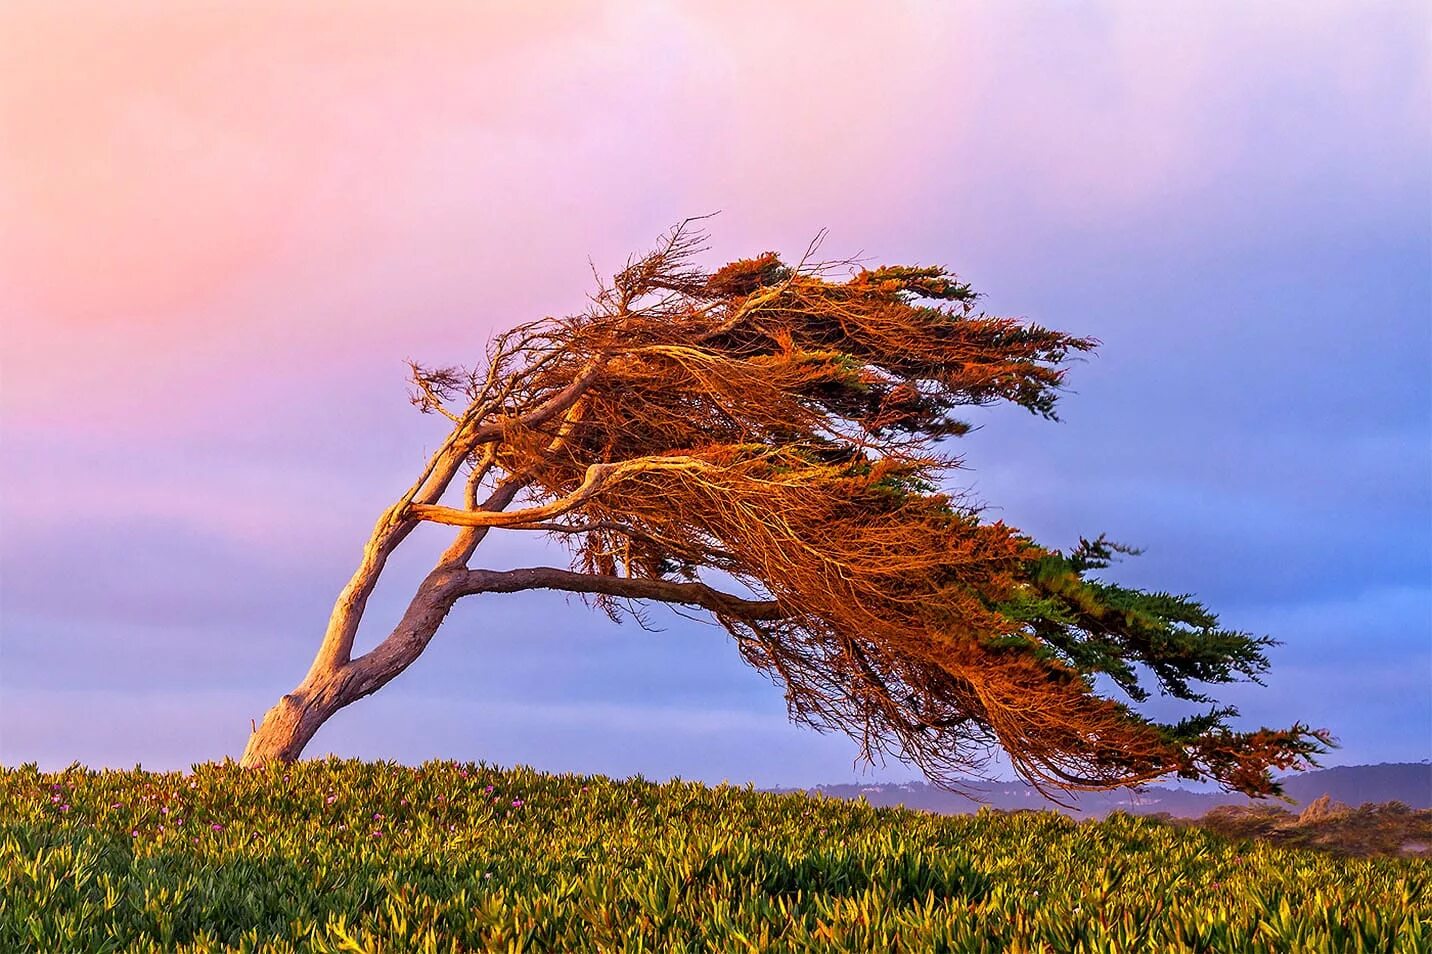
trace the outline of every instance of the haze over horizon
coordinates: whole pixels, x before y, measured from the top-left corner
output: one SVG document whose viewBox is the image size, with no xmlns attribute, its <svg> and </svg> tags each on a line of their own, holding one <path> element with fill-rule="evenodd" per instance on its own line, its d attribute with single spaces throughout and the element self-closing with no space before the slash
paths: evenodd
<svg viewBox="0 0 1432 954">
<path fill-rule="evenodd" d="M 232 10 L 90 3 L 15 3 L 0 9 L 0 763 L 169 768 L 240 753 L 250 726 L 307 669 L 332 603 L 377 516 L 411 480 L 443 428 L 407 404 L 404 359 L 439 365 L 475 361 L 490 333 L 526 319 L 581 309 L 595 269 L 609 274 L 681 217 L 714 211 L 710 265 L 774 249 L 794 259 L 823 227 L 826 257 L 948 265 L 983 293 L 985 309 L 1102 340 L 1098 355 L 1074 365 L 1057 424 L 1009 408 L 978 413 L 982 428 L 954 445 L 969 465 L 961 477 L 1003 519 L 1055 547 L 1102 533 L 1147 551 L 1110 571 L 1120 582 L 1198 594 L 1231 626 L 1280 638 L 1266 685 L 1217 689 L 1252 725 L 1326 725 L 1342 743 L 1325 765 L 1432 758 L 1432 318 L 1432 13 L 1419 3 L 985 5 L 559 6 L 537 11 L 499 4 L 255 4 Z M 726 634 L 655 608 L 659 634 L 620 625 L 557 593 L 462 601 L 422 659 L 384 690 L 335 716 L 305 754 L 526 763 L 548 770 L 796 785 L 916 777 L 903 767 L 853 773 L 854 743 L 788 724 L 780 691 L 742 663 Z M 375 597 L 364 644 L 397 614 L 443 536 L 424 527 Z M 527 538 L 495 548 L 516 564 L 563 557 Z"/>
</svg>

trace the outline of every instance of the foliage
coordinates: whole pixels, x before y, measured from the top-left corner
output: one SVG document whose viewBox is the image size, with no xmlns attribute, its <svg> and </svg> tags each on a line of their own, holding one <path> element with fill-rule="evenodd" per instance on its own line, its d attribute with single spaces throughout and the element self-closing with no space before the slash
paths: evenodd
<svg viewBox="0 0 1432 954">
<path fill-rule="evenodd" d="M 1246 952 L 1415 952 L 1432 946 L 1432 868 L 1422 859 L 1355 859 L 1226 840 L 1214 834 L 1121 815 L 1082 825 L 1050 812 L 945 817 L 805 796 L 675 782 L 662 784 L 431 762 L 418 768 L 322 760 L 246 771 L 231 763 L 196 766 L 194 773 L 0 771 L 0 950 L 99 951 L 704 951 L 1105 952 L 1142 950 Z"/>
<path fill-rule="evenodd" d="M 975 291 L 942 267 L 783 262 L 771 252 L 708 272 L 697 265 L 705 239 L 681 227 L 602 285 L 583 312 L 522 324 L 493 338 L 484 360 L 471 368 L 413 368 L 415 403 L 452 421 L 452 429 L 412 488 L 379 519 L 303 684 L 281 698 L 251 738 L 243 762 L 292 761 L 330 714 L 380 688 L 418 658 L 457 599 L 475 594 L 546 588 L 585 593 L 614 616 L 641 612 L 634 602 L 653 600 L 701 607 L 731 633 L 743 658 L 781 687 L 794 720 L 849 734 L 872 761 L 888 756 L 914 764 L 937 783 L 970 776 L 1002 751 L 1024 779 L 1045 788 L 1108 789 L 1175 774 L 1258 796 L 1278 793 L 1272 771 L 1304 768 L 1331 740 L 1308 726 L 1234 730 L 1235 709 L 1216 705 L 1205 687 L 1260 677 L 1270 639 L 1221 627 L 1216 616 L 1192 597 L 1131 589 L 1096 577 L 1120 548 L 1099 537 L 1063 554 L 984 514 L 979 502 L 941 490 L 960 463 L 941 442 L 968 431 L 962 408 L 1003 403 L 1052 419 L 1069 360 L 1095 346 L 1093 340 L 976 310 Z M 422 522 L 455 527 L 457 533 L 386 640 L 355 659 L 354 642 L 362 612 L 390 553 Z M 486 569 L 469 565 L 493 530 L 551 534 L 570 551 L 571 568 Z M 1154 691 L 1207 708 L 1177 722 L 1160 723 L 1135 710 Z"/>
</svg>

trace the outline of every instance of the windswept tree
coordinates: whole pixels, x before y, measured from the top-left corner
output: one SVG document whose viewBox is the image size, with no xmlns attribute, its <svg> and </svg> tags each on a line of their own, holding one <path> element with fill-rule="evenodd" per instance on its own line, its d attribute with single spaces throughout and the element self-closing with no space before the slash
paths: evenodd
<svg viewBox="0 0 1432 954">
<path fill-rule="evenodd" d="M 1140 591 L 1097 578 L 1120 548 L 1097 537 L 1061 553 L 982 513 L 976 501 L 941 490 L 941 480 L 960 464 L 944 447 L 968 429 L 959 408 L 1007 402 L 1052 419 L 1066 360 L 1095 342 L 975 310 L 976 293 L 941 267 L 788 266 L 771 252 L 708 272 L 697 267 L 703 237 L 683 226 L 599 288 L 581 314 L 527 323 L 497 336 L 474 369 L 412 367 L 415 404 L 451 420 L 451 431 L 409 488 L 379 516 L 354 575 L 339 595 L 312 666 L 299 685 L 280 699 L 249 738 L 243 764 L 294 760 L 329 716 L 385 685 L 420 657 L 457 599 L 540 588 L 582 594 L 615 617 L 653 601 L 703 610 L 728 631 L 743 658 L 783 688 L 792 719 L 852 735 L 866 758 L 895 757 L 944 784 L 979 770 L 1001 749 L 1022 777 L 1044 788 L 1106 789 L 1173 774 L 1256 795 L 1276 792 L 1271 770 L 1304 767 L 1330 740 L 1305 726 L 1237 732 L 1232 708 L 1213 703 L 1206 686 L 1259 678 L 1271 640 L 1221 628 L 1215 615 L 1191 597 Z M 419 585 L 397 626 L 371 651 L 354 656 L 354 641 L 369 597 L 394 550 L 423 522 L 454 528 L 451 543 Z M 566 546 L 570 565 L 500 569 L 473 565 L 492 531 L 546 534 Z M 1152 689 L 1208 708 L 1179 722 L 1161 723 L 1136 710 Z"/>
</svg>

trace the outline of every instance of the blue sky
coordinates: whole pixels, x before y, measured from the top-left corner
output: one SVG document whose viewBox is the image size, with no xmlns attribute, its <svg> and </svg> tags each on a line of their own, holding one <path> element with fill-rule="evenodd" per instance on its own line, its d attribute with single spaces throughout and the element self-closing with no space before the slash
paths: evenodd
<svg viewBox="0 0 1432 954">
<path fill-rule="evenodd" d="M 0 47 L 23 77 L 0 100 L 19 147 L 0 161 L 0 337 L 0 761 L 176 767 L 240 752 L 250 722 L 301 677 L 369 527 L 442 435 L 405 403 L 403 358 L 450 364 L 475 357 L 489 332 L 523 319 L 580 308 L 594 264 L 610 271 L 679 217 L 715 210 L 711 264 L 773 248 L 795 256 L 824 227 L 828 255 L 949 265 L 984 293 L 986 309 L 1101 339 L 1099 353 L 1074 367 L 1058 425 L 1007 409 L 982 410 L 960 477 L 1004 519 L 1059 547 L 1102 531 L 1147 551 L 1113 570 L 1120 581 L 1199 594 L 1232 625 L 1281 638 L 1267 686 L 1227 691 L 1251 724 L 1328 726 L 1343 743 L 1330 764 L 1432 758 L 1432 101 L 1425 7 L 1415 4 L 1244 4 L 789 7 L 748 30 L 749 17 L 646 4 L 531 14 L 478 5 L 324 9 L 323 31 L 292 30 L 293 8 L 264 5 L 240 30 L 220 13 L 57 15 L 21 5 L 0 15 Z M 788 725 L 779 691 L 742 664 L 725 634 L 656 610 L 662 633 L 616 625 L 561 595 L 521 594 L 462 603 L 423 658 L 388 688 L 334 717 L 308 750 L 412 761 L 441 756 L 582 771 L 803 785 L 852 778 L 853 744 Z M 394 617 L 440 540 L 418 533 L 376 598 L 367 639 Z M 561 559 L 527 540 L 494 545 L 491 564 Z M 89 70 L 58 78 L 43 65 L 103 47 Z"/>
</svg>

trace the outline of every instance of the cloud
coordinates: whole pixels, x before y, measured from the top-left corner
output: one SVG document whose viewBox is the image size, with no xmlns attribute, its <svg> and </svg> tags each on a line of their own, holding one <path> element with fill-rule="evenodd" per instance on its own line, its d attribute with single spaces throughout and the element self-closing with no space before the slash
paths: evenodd
<svg viewBox="0 0 1432 954">
<path fill-rule="evenodd" d="M 1202 593 L 1234 623 L 1289 636 L 1283 667 L 1328 686 L 1362 620 L 1391 668 L 1417 665 L 1426 642 L 1426 606 L 1407 596 L 1427 577 L 1429 451 L 1432 152 L 1425 11 L 1418 4 L 946 5 L 766 5 L 256 4 L 236 9 L 13 3 L 0 12 L 0 127 L 8 132 L 0 160 L 0 626 L 7 693 L 90 686 L 89 713 L 133 727 L 192 705 L 206 714 L 174 727 L 166 757 L 232 750 L 214 734 L 261 709 L 306 666 L 323 615 L 371 523 L 442 435 L 404 403 L 402 360 L 470 361 L 493 328 L 581 307 L 595 266 L 609 272 L 678 217 L 715 210 L 712 260 L 774 248 L 796 255 L 825 226 L 827 255 L 949 263 L 989 294 L 988 307 L 1104 339 L 1099 357 L 1074 369 L 1062 425 L 979 411 L 965 478 L 1009 520 L 1058 545 L 1103 529 L 1150 550 L 1117 570 L 1123 579 Z M 675 623 L 667 637 L 609 628 L 577 603 L 516 599 L 461 609 L 428 657 L 381 697 L 453 697 L 464 680 L 493 695 L 483 705 L 590 706 L 611 736 L 611 764 L 638 765 L 642 749 L 678 754 L 695 723 L 662 737 L 669 711 L 770 712 L 781 700 L 720 641 Z M 1386 743 L 1358 735 L 1367 751 L 1422 750 L 1406 695 L 1380 696 L 1369 674 L 1347 706 L 1402 717 Z M 740 745 L 746 725 L 734 717 L 716 748 L 762 772 L 800 764 L 794 734 L 768 755 Z M 375 640 L 438 540 L 427 534 L 374 601 Z M 370 753 L 415 753 L 413 738 L 354 714 L 344 745 Z M 88 760 L 141 752 L 117 730 L 75 747 Z M 144 708 L 120 690 L 193 684 L 192 694 Z M 579 720 L 558 724 L 551 708 L 541 730 L 577 759 Z M 1270 712 L 1298 716 L 1297 693 L 1273 689 Z M 493 560 L 559 559 L 520 545 Z"/>
</svg>

